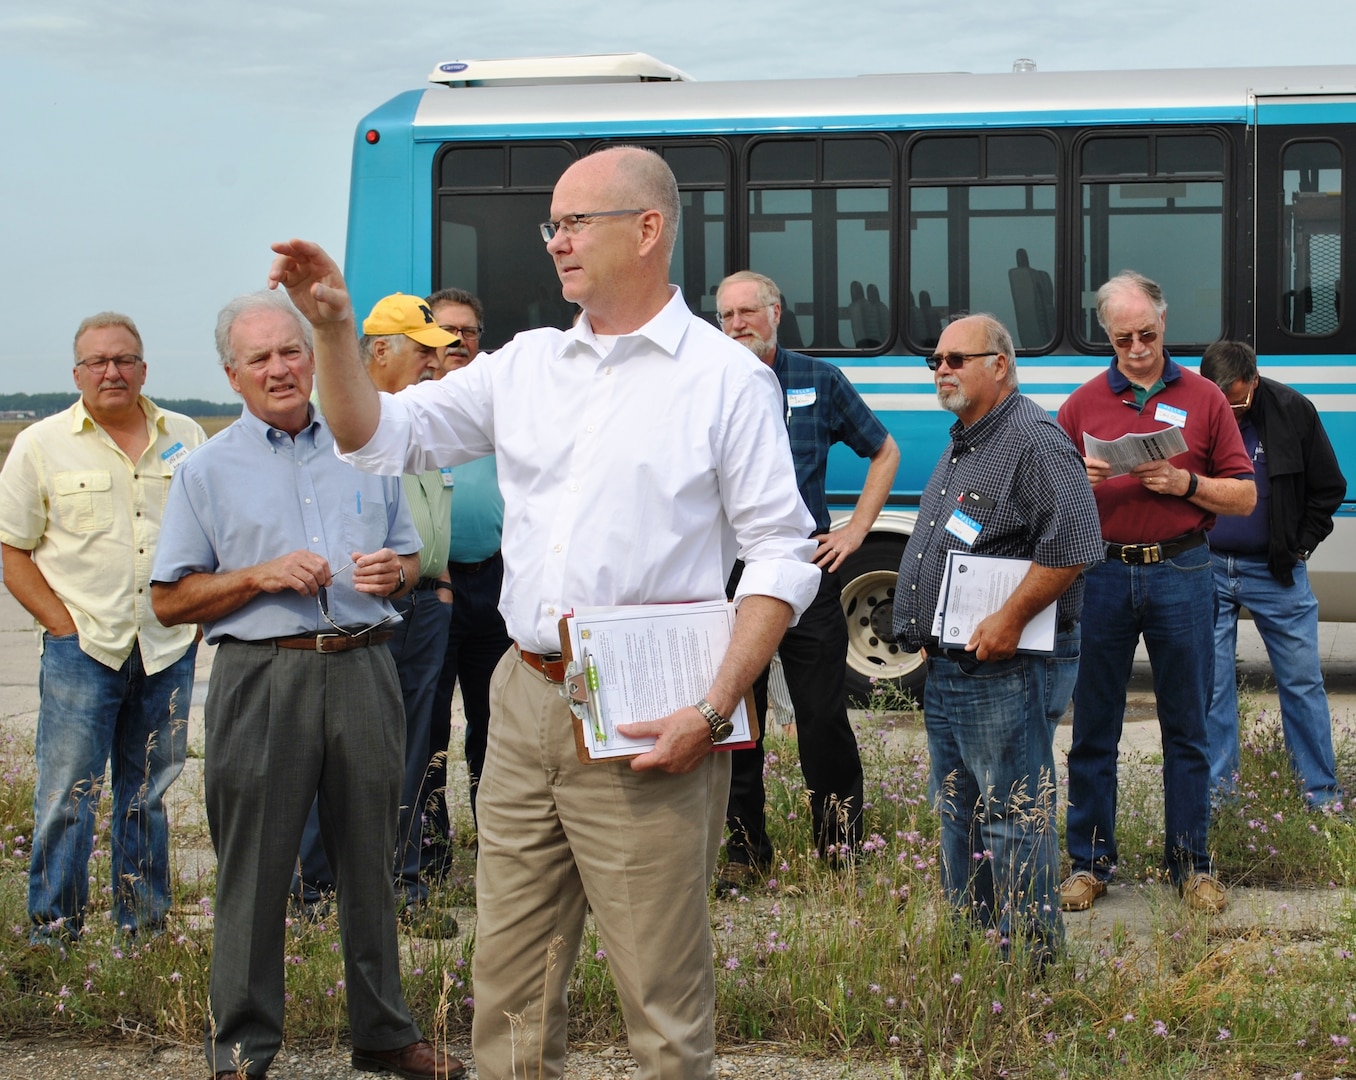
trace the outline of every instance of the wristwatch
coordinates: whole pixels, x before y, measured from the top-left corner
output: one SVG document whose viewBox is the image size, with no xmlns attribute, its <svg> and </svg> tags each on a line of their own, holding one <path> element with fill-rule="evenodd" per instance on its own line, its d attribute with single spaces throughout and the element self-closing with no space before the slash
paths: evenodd
<svg viewBox="0 0 1356 1080">
<path fill-rule="evenodd" d="M 710 739 L 713 744 L 721 742 L 727 738 L 733 733 L 734 725 L 729 719 L 721 715 L 704 697 L 696 703 L 695 707 L 707 721 L 710 729 Z"/>
</svg>

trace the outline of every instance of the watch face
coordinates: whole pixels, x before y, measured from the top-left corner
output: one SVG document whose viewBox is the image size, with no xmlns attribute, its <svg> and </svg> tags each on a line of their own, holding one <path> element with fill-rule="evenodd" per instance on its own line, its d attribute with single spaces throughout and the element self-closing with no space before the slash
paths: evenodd
<svg viewBox="0 0 1356 1080">
<path fill-rule="evenodd" d="M 712 725 L 711 736 L 713 742 L 720 742 L 727 738 L 733 733 L 734 727 L 733 723 L 727 719 L 723 719 L 718 723 Z"/>
</svg>

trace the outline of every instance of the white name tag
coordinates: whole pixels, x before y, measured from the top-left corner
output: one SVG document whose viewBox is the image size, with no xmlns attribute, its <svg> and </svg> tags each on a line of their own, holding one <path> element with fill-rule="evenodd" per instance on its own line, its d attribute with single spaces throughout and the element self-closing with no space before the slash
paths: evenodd
<svg viewBox="0 0 1356 1080">
<path fill-rule="evenodd" d="M 1184 429 L 1187 419 L 1187 412 L 1180 408 L 1164 403 L 1158 403 L 1153 419 Z"/>
<path fill-rule="evenodd" d="M 792 409 L 806 407 L 814 404 L 816 400 L 816 390 L 812 387 L 801 389 L 788 389 L 786 393 L 788 408 Z"/>
<path fill-rule="evenodd" d="M 439 470 L 443 487 L 450 489 L 454 487 L 454 480 L 451 467 L 441 467 Z"/>
<path fill-rule="evenodd" d="M 190 451 L 180 441 L 161 453 L 162 460 L 172 473 L 189 455 Z"/>
<path fill-rule="evenodd" d="M 945 526 L 946 531 L 957 537 L 968 546 L 972 546 L 982 530 L 982 525 L 961 510 L 957 509 L 952 514 Z"/>
</svg>

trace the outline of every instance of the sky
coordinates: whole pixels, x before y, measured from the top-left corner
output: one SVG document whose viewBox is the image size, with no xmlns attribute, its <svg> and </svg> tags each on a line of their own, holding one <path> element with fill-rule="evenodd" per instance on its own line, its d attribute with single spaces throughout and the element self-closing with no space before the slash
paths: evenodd
<svg viewBox="0 0 1356 1080">
<path fill-rule="evenodd" d="M 0 0 L 0 393 L 71 390 L 71 339 L 81 317 L 108 308 L 131 314 L 144 335 L 150 396 L 233 401 L 211 342 L 216 313 L 227 299 L 263 286 L 273 241 L 294 236 L 317 240 L 342 261 L 352 137 L 361 116 L 402 91 L 423 87 L 436 63 L 453 59 L 641 51 L 705 81 L 935 71 L 1006 72 L 1018 56 L 1034 59 L 1040 70 L 1098 70 L 1115 80 L 1126 69 L 1342 63 L 1355 61 L 1356 5 L 1349 0 L 1171 0 L 930 0 L 858 0 L 826 6 L 821 0 L 596 0 L 584 6 L 513 0 L 470 6 L 410 0 L 394 8 L 367 0 L 233 0 L 229 4 L 175 0 Z"/>
</svg>

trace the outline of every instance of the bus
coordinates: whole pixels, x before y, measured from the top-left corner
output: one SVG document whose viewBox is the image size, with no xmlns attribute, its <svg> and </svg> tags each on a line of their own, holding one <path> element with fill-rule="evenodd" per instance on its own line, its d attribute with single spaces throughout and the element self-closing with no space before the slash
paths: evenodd
<svg viewBox="0 0 1356 1080">
<path fill-rule="evenodd" d="M 450 285 L 468 289 L 485 301 L 487 349 L 537 325 L 568 326 L 572 318 L 536 225 L 547 219 L 554 184 L 568 164 L 605 145 L 642 145 L 662 155 L 678 178 L 683 212 L 671 273 L 693 311 L 714 321 L 716 283 L 744 267 L 769 274 L 784 293 L 780 343 L 838 363 L 890 430 L 903 456 L 892 494 L 869 539 L 843 567 L 843 602 L 850 629 L 849 686 L 860 702 L 881 678 L 915 688 L 923 676 L 919 659 L 898 647 L 889 626 L 897 571 L 921 493 L 954 418 L 936 404 L 931 374 L 922 361 L 954 312 L 991 311 L 1014 332 L 1022 390 L 1052 411 L 1109 363 L 1110 347 L 1095 317 L 1095 289 L 1127 267 L 1159 281 L 1168 300 L 1167 339 L 1174 358 L 1193 366 L 1207 344 L 1224 336 L 1252 343 L 1264 374 L 1294 386 L 1317 404 L 1347 477 L 1356 477 L 1356 319 L 1341 297 L 1356 251 L 1344 241 L 1356 214 L 1347 162 L 1356 160 L 1356 66 L 1048 73 L 1020 60 L 1009 74 L 890 74 L 845 78 L 702 82 L 643 54 L 442 62 L 424 87 L 400 94 L 363 118 L 355 135 L 346 257 L 346 277 L 359 311 L 396 289 L 421 295 Z M 1325 620 L 1356 621 L 1356 501 L 1347 501 L 1309 566 Z M 846 516 L 861 489 L 866 463 L 840 445 L 833 450 L 827 478 L 830 504 Z"/>
</svg>

